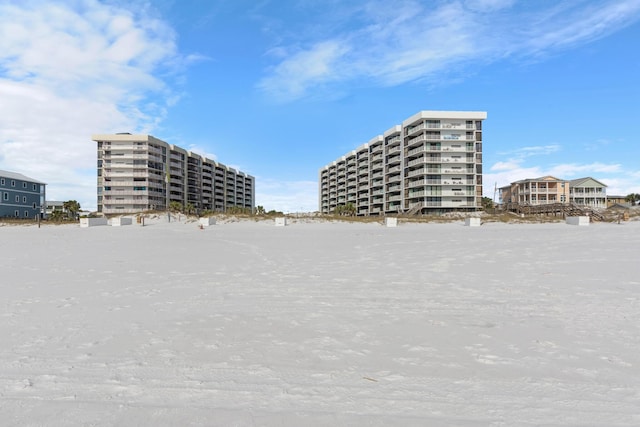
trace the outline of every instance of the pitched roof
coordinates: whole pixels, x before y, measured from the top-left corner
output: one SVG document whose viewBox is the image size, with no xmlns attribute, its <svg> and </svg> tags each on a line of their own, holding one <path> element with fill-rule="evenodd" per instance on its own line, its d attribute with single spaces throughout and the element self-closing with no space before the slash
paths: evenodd
<svg viewBox="0 0 640 427">
<path fill-rule="evenodd" d="M 608 187 L 605 184 L 591 177 L 583 177 L 585 178 L 581 178 L 575 179 L 570 181 L 570 186 L 572 187 L 576 187 L 588 182 L 588 181 L 592 181 L 603 187 Z"/>
<path fill-rule="evenodd" d="M 511 184 L 523 183 L 530 182 L 551 181 L 562 182 L 566 182 L 566 181 L 549 175 L 541 177 L 530 179 L 525 179 L 517 181 Z"/>
<path fill-rule="evenodd" d="M 19 180 L 26 181 L 39 184 L 46 185 L 46 183 L 36 180 L 21 174 L 4 170 L 0 170 L 0 176 L 6 178 Z"/>
</svg>

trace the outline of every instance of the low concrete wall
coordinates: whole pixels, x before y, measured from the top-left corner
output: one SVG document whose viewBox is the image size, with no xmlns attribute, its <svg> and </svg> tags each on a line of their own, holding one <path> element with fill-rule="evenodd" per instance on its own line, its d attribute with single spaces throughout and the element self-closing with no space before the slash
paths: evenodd
<svg viewBox="0 0 640 427">
<path fill-rule="evenodd" d="M 84 228 L 88 227 L 99 226 L 104 226 L 108 225 L 108 221 L 107 218 L 103 218 L 101 217 L 99 218 L 80 218 L 80 227 Z"/>
<path fill-rule="evenodd" d="M 132 218 L 122 217 L 111 218 L 111 226 L 121 226 L 132 225 Z"/>
<path fill-rule="evenodd" d="M 287 219 L 284 217 L 278 217 L 280 218 L 275 218 L 275 226 L 286 226 L 287 224 Z"/>
<path fill-rule="evenodd" d="M 481 220 L 482 219 L 473 217 L 474 218 L 466 218 L 465 221 L 465 226 L 470 226 L 474 227 L 482 225 L 481 224 Z"/>
<path fill-rule="evenodd" d="M 573 225 L 584 226 L 588 226 L 590 222 L 590 218 L 587 216 L 574 216 L 572 217 L 566 217 L 566 224 Z"/>
<path fill-rule="evenodd" d="M 397 227 L 398 223 L 398 222 L 397 218 L 393 217 L 387 217 L 389 218 L 385 218 L 385 226 L 388 227 Z"/>
<path fill-rule="evenodd" d="M 204 218 L 199 218 L 199 225 L 206 227 L 217 224 L 216 223 L 216 219 L 212 217 L 202 217 Z"/>
</svg>

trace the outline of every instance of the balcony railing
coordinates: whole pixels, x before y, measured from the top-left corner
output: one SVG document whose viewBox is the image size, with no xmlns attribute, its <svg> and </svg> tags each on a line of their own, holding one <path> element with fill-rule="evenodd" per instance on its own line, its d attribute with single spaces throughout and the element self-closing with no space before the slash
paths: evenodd
<svg viewBox="0 0 640 427">
<path fill-rule="evenodd" d="M 409 156 L 427 151 L 427 148 L 424 146 L 419 146 L 421 147 L 414 148 L 407 151 L 407 156 Z"/>
<path fill-rule="evenodd" d="M 397 145 L 390 147 L 387 148 L 387 154 L 393 153 L 397 151 L 401 151 L 401 147 L 399 143 L 398 145 Z"/>
<path fill-rule="evenodd" d="M 387 174 L 392 174 L 390 173 L 398 172 L 402 170 L 402 167 L 400 165 L 396 166 L 388 167 Z"/>
<path fill-rule="evenodd" d="M 441 173 L 444 174 L 473 174 L 474 170 L 469 168 L 465 169 L 461 169 L 443 168 Z"/>
</svg>

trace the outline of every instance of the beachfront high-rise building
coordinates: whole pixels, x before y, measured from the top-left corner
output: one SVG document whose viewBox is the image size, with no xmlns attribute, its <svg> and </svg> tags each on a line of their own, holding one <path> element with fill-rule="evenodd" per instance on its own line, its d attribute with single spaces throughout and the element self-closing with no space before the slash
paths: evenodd
<svg viewBox="0 0 640 427">
<path fill-rule="evenodd" d="M 105 214 L 119 214 L 140 212 L 146 210 L 164 210 L 173 202 L 177 202 L 183 207 L 191 207 L 197 212 L 208 211 L 225 212 L 231 207 L 253 209 L 255 202 L 255 181 L 254 177 L 192 152 L 165 142 L 150 135 L 134 135 L 127 133 L 119 134 L 98 134 L 91 137 L 97 144 L 97 202 L 98 212 Z"/>
<path fill-rule="evenodd" d="M 481 208 L 482 192 L 482 122 L 487 116 L 486 112 L 446 111 L 421 111 L 354 150 L 321 168 L 319 175 L 319 205 L 321 213 L 330 213 L 340 206 L 353 206 L 358 215 L 437 213 L 462 210 L 473 211 Z"/>
</svg>

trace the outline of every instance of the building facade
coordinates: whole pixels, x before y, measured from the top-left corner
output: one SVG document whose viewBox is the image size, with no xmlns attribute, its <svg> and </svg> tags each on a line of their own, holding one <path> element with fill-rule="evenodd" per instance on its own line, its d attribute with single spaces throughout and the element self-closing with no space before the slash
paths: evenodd
<svg viewBox="0 0 640 427">
<path fill-rule="evenodd" d="M 565 203 L 569 201 L 569 181 L 564 180 L 551 176 L 545 176 L 538 178 L 520 180 L 512 183 L 508 186 L 500 188 L 500 199 L 501 203 L 514 203 L 530 205 L 538 205 L 554 203 Z"/>
<path fill-rule="evenodd" d="M 52 201 L 50 200 L 46 202 L 46 216 L 49 217 L 52 215 L 56 212 L 60 212 L 64 214 L 68 214 L 67 213 L 66 209 L 64 209 L 64 202 L 60 201 Z"/>
<path fill-rule="evenodd" d="M 185 208 L 192 207 L 197 213 L 204 211 L 224 212 L 233 206 L 253 210 L 255 203 L 255 181 L 254 177 L 192 152 L 165 142 L 150 135 L 124 134 L 93 135 L 92 139 L 97 143 L 97 202 L 98 212 L 105 214 L 118 214 L 135 213 L 147 210 L 165 210 L 175 201 Z"/>
<path fill-rule="evenodd" d="M 31 218 L 35 218 L 44 212 L 45 206 L 46 184 L 18 173 L 0 170 L 0 217 Z"/>
<path fill-rule="evenodd" d="M 321 213 L 331 213 L 339 206 L 353 205 L 358 215 L 379 215 L 405 213 L 437 213 L 458 210 L 477 210 L 481 208 L 482 192 L 482 122 L 487 116 L 486 112 L 436 111 L 421 111 L 354 150 L 322 168 L 319 173 L 319 207 Z"/>
<path fill-rule="evenodd" d="M 521 180 L 512 183 L 508 186 L 500 188 L 500 204 L 541 205 L 559 203 L 573 203 L 580 206 L 595 208 L 607 208 L 606 185 L 590 177 L 571 180 L 565 180 L 550 176 L 544 176 L 539 178 Z"/>
<path fill-rule="evenodd" d="M 606 186 L 605 184 L 590 177 L 577 179 L 569 181 L 569 189 L 570 201 L 576 204 L 593 208 L 606 208 L 608 205 L 607 201 Z"/>
</svg>

